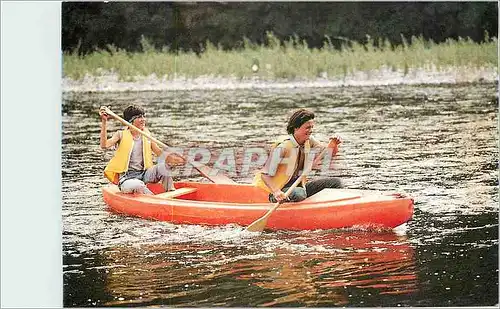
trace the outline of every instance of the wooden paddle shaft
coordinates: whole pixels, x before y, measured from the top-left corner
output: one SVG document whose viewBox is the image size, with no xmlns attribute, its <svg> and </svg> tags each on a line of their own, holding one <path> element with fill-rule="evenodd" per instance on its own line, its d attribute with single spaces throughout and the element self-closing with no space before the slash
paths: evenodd
<svg viewBox="0 0 500 309">
<path fill-rule="evenodd" d="M 212 175 L 212 169 L 198 162 L 194 161 L 185 160 L 190 164 L 197 170 L 205 177 L 206 177 L 210 180 L 215 183 L 224 184 L 230 184 L 235 183 L 233 180 L 223 175 Z M 137 131 L 141 134 L 148 138 L 159 145 L 164 148 L 169 146 L 162 142 L 128 122 L 110 110 L 109 108 L 105 107 L 105 112 L 123 124 Z M 182 157 L 184 157 L 181 154 L 175 153 Z"/>
<path fill-rule="evenodd" d="M 165 144 L 155 138 L 146 132 L 143 131 L 138 128 L 132 124 L 128 122 L 113 112 L 108 108 L 106 108 L 105 111 L 108 114 L 119 121 L 123 124 L 137 131 L 141 134 L 153 141 L 159 145 L 163 148 L 167 147 L 169 146 Z"/>
<path fill-rule="evenodd" d="M 269 211 L 267 211 L 265 215 L 253 222 L 248 226 L 247 226 L 246 230 L 252 232 L 259 232 L 263 231 L 271 214 L 283 203 L 278 201 Z M 303 177 L 307 176 L 307 175 L 312 169 L 312 165 L 310 169 L 306 170 L 301 174 L 287 190 L 285 193 L 285 197 L 288 197 L 297 186 L 301 182 Z M 329 149 L 326 146 L 315 161 L 319 160 L 326 152 Z"/>
<path fill-rule="evenodd" d="M 271 214 L 283 203 L 281 202 L 276 202 L 274 206 L 269 210 L 266 213 L 266 214 L 253 222 L 248 226 L 247 226 L 246 230 L 252 232 L 259 232 L 263 231 Z M 285 197 L 288 197 L 291 193 L 298 185 L 302 180 L 303 177 L 307 175 L 304 172 L 302 175 L 295 180 L 293 184 L 289 187 L 285 193 Z"/>
</svg>

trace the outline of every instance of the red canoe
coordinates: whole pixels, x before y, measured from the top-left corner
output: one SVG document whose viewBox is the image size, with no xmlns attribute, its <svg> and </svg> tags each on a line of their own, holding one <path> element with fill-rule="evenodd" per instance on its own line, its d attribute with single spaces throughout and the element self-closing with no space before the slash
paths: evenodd
<svg viewBox="0 0 500 309">
<path fill-rule="evenodd" d="M 265 214 L 274 204 L 268 202 L 267 193 L 249 184 L 221 184 L 190 182 L 177 182 L 175 191 L 164 193 L 160 184 L 151 184 L 147 185 L 156 195 L 130 194 L 120 193 L 116 185 L 109 185 L 103 188 L 103 199 L 112 211 L 127 215 L 182 224 L 218 225 L 235 224 L 242 226 L 247 226 Z M 413 214 L 413 200 L 408 197 L 376 191 L 345 189 L 325 189 L 299 203 L 284 203 L 271 215 L 267 223 L 266 228 L 277 230 L 302 230 L 331 229 L 355 227 L 364 228 L 394 228 L 410 220 Z"/>
</svg>

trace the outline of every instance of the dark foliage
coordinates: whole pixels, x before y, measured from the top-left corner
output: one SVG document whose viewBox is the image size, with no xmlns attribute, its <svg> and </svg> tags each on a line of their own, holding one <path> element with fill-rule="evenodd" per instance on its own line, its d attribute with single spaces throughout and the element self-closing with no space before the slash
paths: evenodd
<svg viewBox="0 0 500 309">
<path fill-rule="evenodd" d="M 158 49 L 167 48 L 171 51 L 187 50 L 202 51 L 207 40 L 226 49 L 242 48 L 244 36 L 256 44 L 266 44 L 266 31 L 270 31 L 282 41 L 296 36 L 306 41 L 310 47 L 322 47 L 326 36 L 331 38 L 333 45 L 338 47 L 343 42 L 350 40 L 365 43 L 368 35 L 376 42 L 380 39 L 387 39 L 393 44 L 402 44 L 402 36 L 408 39 L 413 35 L 420 36 L 438 43 L 450 38 L 469 37 L 475 41 L 484 40 L 486 30 L 490 37 L 496 37 L 498 32 L 498 6 L 496 2 L 232 2 L 105 2 L 62 2 L 62 46 L 64 51 L 73 51 L 77 49 L 80 54 L 85 54 L 97 49 L 105 49 L 110 45 L 129 51 L 141 51 L 141 36 L 147 38 Z"/>
</svg>

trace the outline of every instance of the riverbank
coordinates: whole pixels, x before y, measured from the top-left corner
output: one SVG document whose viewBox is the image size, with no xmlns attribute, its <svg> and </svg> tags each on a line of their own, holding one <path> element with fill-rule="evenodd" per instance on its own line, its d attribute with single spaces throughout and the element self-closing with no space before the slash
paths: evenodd
<svg viewBox="0 0 500 309">
<path fill-rule="evenodd" d="M 210 89 L 284 87 L 323 87 L 404 84 L 453 83 L 470 82 L 492 82 L 498 80 L 498 71 L 497 40 L 486 38 L 484 43 L 476 43 L 467 39 L 451 40 L 437 44 L 413 37 L 411 42 L 394 48 L 387 42 L 383 42 L 361 45 L 355 42 L 338 50 L 327 44 L 321 49 L 312 49 L 297 40 L 292 40 L 282 45 L 270 34 L 267 46 L 259 46 L 246 42 L 244 48 L 238 51 L 225 51 L 207 42 L 205 51 L 198 55 L 191 52 L 172 54 L 167 50 L 157 51 L 144 39 L 142 43 L 143 53 L 131 53 L 109 46 L 108 51 L 98 51 L 85 56 L 78 56 L 77 52 L 63 55 L 63 91 L 70 92 L 174 90 L 179 89 Z"/>
<path fill-rule="evenodd" d="M 117 74 L 112 74 L 97 76 L 88 75 L 80 80 L 74 80 L 70 78 L 62 78 L 62 92 L 111 92 L 134 91 L 156 91 L 204 89 L 208 90 L 221 89 L 245 89 L 254 88 L 258 89 L 273 88 L 326 87 L 359 86 L 371 86 L 421 84 L 442 84 L 498 82 L 498 71 L 494 68 L 449 68 L 442 70 L 432 69 L 410 69 L 408 73 L 386 69 L 374 70 L 366 72 L 356 72 L 348 75 L 344 78 L 320 78 L 310 79 L 280 80 L 268 81 L 257 77 L 240 79 L 209 76 L 204 76 L 190 79 L 186 78 L 169 79 L 164 77 L 160 78 L 153 74 L 149 76 L 137 76 L 134 81 L 121 81 Z"/>
</svg>

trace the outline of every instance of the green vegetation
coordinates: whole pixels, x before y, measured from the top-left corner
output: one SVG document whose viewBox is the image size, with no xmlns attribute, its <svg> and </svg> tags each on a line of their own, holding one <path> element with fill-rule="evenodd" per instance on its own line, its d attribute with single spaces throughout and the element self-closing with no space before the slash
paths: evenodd
<svg viewBox="0 0 500 309">
<path fill-rule="evenodd" d="M 243 48 L 236 50 L 226 50 L 207 41 L 203 53 L 185 52 L 171 53 L 166 47 L 161 51 L 156 50 L 146 38 L 141 39 L 142 52 L 130 52 L 108 45 L 107 50 L 99 50 L 84 56 L 79 56 L 77 49 L 70 53 L 65 53 L 63 59 L 64 75 L 75 80 L 81 79 L 87 74 L 94 76 L 117 73 L 121 80 L 133 80 L 138 76 L 147 76 L 154 74 L 159 78 L 172 79 L 176 77 L 194 78 L 204 76 L 248 78 L 254 76 L 264 79 L 309 79 L 322 76 L 330 78 L 341 77 L 353 72 L 375 70 L 385 67 L 395 71 L 400 70 L 407 74 L 410 69 L 435 67 L 439 69 L 453 67 L 480 68 L 495 68 L 498 62 L 497 39 L 486 36 L 482 43 L 477 43 L 469 39 L 448 40 L 439 44 L 414 36 L 408 41 L 402 38 L 403 44 L 393 47 L 388 40 L 375 42 L 369 38 L 367 45 L 347 40 L 341 49 L 335 49 L 329 37 L 322 48 L 310 48 L 305 41 L 296 37 L 283 43 L 271 33 L 267 33 L 267 41 L 265 45 L 256 45 L 245 39 Z M 251 68 L 254 62 L 258 62 L 260 69 L 254 73 Z"/>
</svg>

